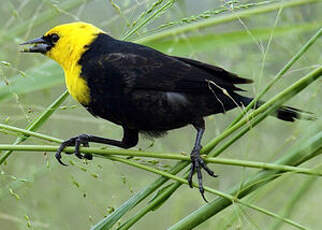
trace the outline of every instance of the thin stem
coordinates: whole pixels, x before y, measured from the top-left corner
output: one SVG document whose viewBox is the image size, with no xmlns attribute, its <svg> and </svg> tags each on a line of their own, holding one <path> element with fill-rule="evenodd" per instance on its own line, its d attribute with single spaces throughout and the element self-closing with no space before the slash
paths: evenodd
<svg viewBox="0 0 322 230">
<path fill-rule="evenodd" d="M 253 15 L 266 13 L 283 8 L 294 7 L 300 5 L 312 3 L 317 3 L 321 0 L 294 0 L 292 1 L 286 1 L 274 3 L 267 5 L 252 8 L 252 9 L 243 10 L 236 12 L 233 14 L 223 15 L 212 18 L 207 19 L 202 21 L 189 24 L 178 27 L 164 31 L 145 37 L 141 39 L 137 40 L 137 42 L 142 43 L 146 43 L 167 38 L 188 32 L 193 31 L 200 29 L 209 27 L 215 25 L 224 23 L 240 19 L 249 17 Z"/>
<path fill-rule="evenodd" d="M 207 158 L 202 158 L 208 163 L 212 163 L 225 165 L 246 167 L 253 168 L 268 169 L 305 174 L 320 176 L 322 176 L 322 172 L 318 171 L 314 171 L 310 169 L 305 168 L 301 168 L 284 165 L 280 165 L 262 162 L 255 162 L 251 161 L 230 159 L 220 158 L 209 158 L 205 157 Z M 131 157 L 142 157 L 162 159 L 173 160 L 181 160 L 190 162 L 190 157 L 177 154 L 159 153 L 137 151 L 133 150 L 114 149 L 88 148 L 84 147 L 79 149 L 83 153 L 92 153 L 100 156 L 106 158 L 110 158 L 111 155 L 115 155 Z M 0 150 L 22 151 L 43 152 L 56 152 L 59 146 L 40 145 L 0 145 Z M 66 147 L 63 152 L 72 153 L 75 151 L 75 147 Z"/>
<path fill-rule="evenodd" d="M 154 13 L 147 18 L 141 23 L 133 29 L 126 34 L 123 38 L 122 40 L 126 40 L 128 38 L 133 34 L 136 32 L 146 24 L 151 21 L 154 17 L 156 17 L 165 10 L 170 7 L 174 4 L 176 0 L 170 0 Z"/>
<path fill-rule="evenodd" d="M 38 138 L 44 140 L 52 142 L 61 143 L 63 140 L 43 134 L 42 134 L 38 132 L 34 132 L 27 129 L 23 129 L 7 125 L 3 124 L 0 124 L 0 129 L 4 129 L 10 131 L 11 131 L 22 134 L 25 136 L 23 137 L 28 137 L 30 136 Z"/>
</svg>

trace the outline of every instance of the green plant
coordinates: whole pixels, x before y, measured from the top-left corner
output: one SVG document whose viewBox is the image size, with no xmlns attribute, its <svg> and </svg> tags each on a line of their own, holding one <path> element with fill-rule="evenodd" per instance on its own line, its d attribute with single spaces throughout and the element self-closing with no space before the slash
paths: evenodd
<svg viewBox="0 0 322 230">
<path fill-rule="evenodd" d="M 318 40 L 322 34 L 321 20 L 311 20 L 320 13 L 314 9 L 322 4 L 316 0 L 241 2 L 226 2 L 222 5 L 213 5 L 212 1 L 207 6 L 212 8 L 199 13 L 189 14 L 189 4 L 184 1 L 158 0 L 139 3 L 110 1 L 105 8 L 114 16 L 105 21 L 91 21 L 115 31 L 121 38 L 145 44 L 176 55 L 192 55 L 205 56 L 210 59 L 215 51 L 218 59 L 236 55 L 244 60 L 233 61 L 242 73 L 250 74 L 246 66 L 254 64 L 253 55 L 260 58 L 258 71 L 255 75 L 257 100 L 265 95 L 267 103 L 255 110 L 250 111 L 251 105 L 238 111 L 232 116 L 227 114 L 225 120 L 234 120 L 229 124 L 221 125 L 220 135 L 209 134 L 209 140 L 202 150 L 208 163 L 222 165 L 219 179 L 211 179 L 211 185 L 206 187 L 206 191 L 215 195 L 208 204 L 202 203 L 196 191 L 187 189 L 184 195 L 192 198 L 180 199 L 179 187 L 186 183 L 184 170 L 189 163 L 187 155 L 166 153 L 173 148 L 160 144 L 165 140 L 157 140 L 151 150 L 128 150 L 92 147 L 80 151 L 93 153 L 96 157 L 93 162 L 77 163 L 74 159 L 70 162 L 73 166 L 66 169 L 53 167 L 57 165 L 47 153 L 56 151 L 57 145 L 47 145 L 47 141 L 60 144 L 62 139 L 71 135 L 63 126 L 56 128 L 51 123 L 77 122 L 90 130 L 95 123 L 85 114 L 78 122 L 75 114 L 81 114 L 80 108 L 67 99 L 67 91 L 54 101 L 57 90 L 63 87 L 63 74 L 55 63 L 37 59 L 22 61 L 15 50 L 0 54 L 0 97 L 1 119 L 0 130 L 3 134 L 0 150 L 0 205 L 16 211 L 17 218 L 9 218 L 5 208 L 0 208 L 0 223 L 11 229 L 18 229 L 25 223 L 28 228 L 41 229 L 47 226 L 51 229 L 84 228 L 84 223 L 92 229 L 137 229 L 148 228 L 151 219 L 156 229 L 188 229 L 198 226 L 202 229 L 210 229 L 208 218 L 212 217 L 210 226 L 216 225 L 216 229 L 227 229 L 233 226 L 248 229 L 262 229 L 269 221 L 262 216 L 272 217 L 276 224 L 270 225 L 271 229 L 277 229 L 287 224 L 299 229 L 315 228 L 316 222 L 308 220 L 301 224 L 304 219 L 290 214 L 299 212 L 295 204 L 308 194 L 320 194 L 318 189 L 313 189 L 315 178 L 322 175 L 318 156 L 322 150 L 321 121 L 301 122 L 278 129 L 285 136 L 290 138 L 280 142 L 274 149 L 256 147 L 260 137 L 265 137 L 263 145 L 273 147 L 275 140 L 268 128 L 276 126 L 277 120 L 261 122 L 278 106 L 293 98 L 293 102 L 300 104 L 307 103 L 305 109 L 318 112 L 320 90 L 318 86 L 322 70 Z M 10 1 L 12 12 L 7 14 L 9 19 L 0 31 L 0 46 L 2 50 L 13 38 L 18 42 L 27 37 L 33 27 L 40 33 L 47 30 L 50 21 L 86 19 L 86 9 L 90 12 L 91 1 L 44 1 L 34 17 L 24 18 L 21 12 L 32 12 L 33 3 L 28 1 L 20 6 Z M 108 164 L 107 159 L 157 174 L 159 178 L 153 181 L 145 179 L 143 185 L 138 182 L 137 192 L 133 194 L 130 181 L 135 184 L 136 177 L 149 178 L 145 175 L 127 175 L 128 168 L 116 169 L 113 163 L 104 168 L 103 164 Z M 287 191 L 292 184 L 293 177 L 305 182 L 289 194 L 290 203 L 276 207 L 274 199 L 286 199 L 283 195 L 271 197 L 270 191 Z M 66 198 L 72 204 L 65 208 L 54 201 L 65 194 L 60 192 L 66 184 L 69 189 L 75 188 Z M 255 146 L 263 158 L 251 153 L 247 161 L 241 159 L 246 157 L 238 153 L 241 146 Z M 241 176 L 231 175 L 222 168 L 231 166 L 242 168 L 250 167 L 262 170 L 250 172 L 240 169 Z M 170 139 L 165 142 L 179 149 L 190 139 L 182 136 L 180 140 L 173 143 Z M 277 50 L 284 48 L 277 40 L 287 38 L 292 45 L 284 53 Z M 53 101 L 46 109 L 35 107 L 40 104 L 47 104 L 37 99 L 48 92 L 47 102 Z M 176 218 L 164 222 L 154 215 L 150 218 L 147 213 L 158 212 L 162 219 L 170 213 Z M 30 152 L 45 152 L 45 163 L 36 168 L 31 166 L 39 164 L 39 157 Z M 222 188 L 213 182 L 224 181 L 229 177 L 233 178 L 228 187 Z M 272 69 L 280 71 L 270 81 L 263 77 L 274 74 L 264 66 L 271 65 Z M 232 29 L 226 31 L 223 27 L 212 33 L 212 27 L 230 25 Z M 74 206 L 82 202 L 89 206 L 89 210 L 79 209 Z M 66 211 L 65 219 L 60 223 L 61 217 L 53 218 L 57 213 Z M 298 69 L 304 68 L 305 72 L 294 73 L 289 71 L 294 66 Z M 117 129 L 105 128 L 109 135 L 117 135 Z M 237 51 L 229 55 L 220 53 L 220 49 Z M 243 55 L 243 46 L 256 50 Z M 78 220 L 84 213 L 90 213 L 88 220 Z M 123 194 L 116 202 L 113 197 L 117 191 Z M 217 158 L 222 153 L 230 154 L 229 159 Z M 118 23 L 123 20 L 125 30 L 119 31 Z M 50 194 L 45 202 L 41 195 L 46 192 Z M 311 176 L 306 180 L 296 174 L 305 174 Z M 51 170 L 60 179 L 50 178 Z M 38 204 L 28 204 L 29 200 L 43 202 Z M 133 21 L 128 15 L 133 13 L 137 16 Z M 80 130 L 71 125 L 71 132 Z M 179 161 L 171 167 L 167 167 L 175 160 Z M 11 115 L 23 114 L 22 119 Z M 112 174 L 122 176 L 110 179 Z M 236 25 L 242 25 L 243 29 L 236 29 Z M 74 148 L 68 148 L 65 152 L 72 152 Z M 246 148 L 246 152 L 255 152 L 250 148 Z M 159 161 L 148 160 L 144 158 L 155 158 Z M 23 18 L 24 24 L 16 23 Z M 105 123 L 97 121 L 98 127 Z M 53 216 L 52 221 L 44 216 Z M 308 85 L 310 90 L 302 92 Z M 92 125 L 83 124 L 81 119 Z M 20 145 L 24 140 L 30 143 Z M 60 183 L 52 184 L 50 179 Z M 101 210 L 108 204 L 108 210 Z M 263 127 L 267 122 L 271 127 Z M 316 213 L 312 210 L 313 220 Z M 270 57 L 269 51 L 275 51 Z M 272 204 L 266 203 L 266 197 Z M 263 41 L 268 41 L 265 48 Z M 146 141 L 141 148 L 146 148 Z M 121 177 L 123 182 L 118 186 Z M 253 18 L 258 21 L 252 23 Z M 270 137 L 265 136 L 266 131 Z M 110 193 L 106 190 L 113 189 Z"/>
</svg>

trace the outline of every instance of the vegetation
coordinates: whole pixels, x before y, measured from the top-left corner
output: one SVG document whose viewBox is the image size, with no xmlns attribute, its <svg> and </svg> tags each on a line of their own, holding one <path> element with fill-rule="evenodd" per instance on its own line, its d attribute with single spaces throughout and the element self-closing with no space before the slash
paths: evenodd
<svg viewBox="0 0 322 230">
<path fill-rule="evenodd" d="M 21 1 L 11 0 L 0 6 L 2 24 L 0 28 L 0 229 L 130 229 L 192 229 L 304 229 L 320 229 L 321 180 L 322 127 L 321 118 L 321 86 L 322 64 L 321 48 L 322 20 L 320 12 L 322 2 L 317 0 L 263 1 L 223 1 L 205 0 L 201 2 L 186 0 L 96 1 L 91 0 Z M 250 110 L 251 106 L 240 108 L 228 113 L 208 117 L 202 152 L 210 167 L 218 174 L 219 178 L 204 177 L 206 193 L 209 203 L 203 202 L 197 188 L 190 189 L 186 180 L 189 162 L 188 154 L 193 144 L 194 132 L 192 126 L 170 132 L 166 137 L 153 140 L 141 139 L 138 148 L 126 150 L 96 144 L 81 151 L 95 154 L 94 161 L 81 161 L 73 156 L 63 155 L 65 162 L 69 162 L 70 167 L 61 167 L 52 155 L 62 140 L 83 133 L 87 133 L 119 139 L 123 131 L 111 123 L 92 117 L 65 92 L 63 73 L 56 63 L 38 55 L 25 57 L 19 53 L 19 43 L 38 36 L 55 25 L 78 20 L 93 23 L 117 38 L 136 42 L 150 46 L 172 55 L 186 56 L 223 67 L 244 77 L 253 79 L 256 83 L 246 87 L 247 93 L 268 102 L 256 110 Z M 313 112 L 318 119 L 310 121 L 285 122 L 266 116 L 282 103 Z M 71 147 L 65 151 L 73 152 Z"/>
</svg>

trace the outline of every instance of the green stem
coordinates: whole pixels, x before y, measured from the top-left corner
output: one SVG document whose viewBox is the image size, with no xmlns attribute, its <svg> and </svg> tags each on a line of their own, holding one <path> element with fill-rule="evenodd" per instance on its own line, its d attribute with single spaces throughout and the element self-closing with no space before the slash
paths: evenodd
<svg viewBox="0 0 322 230">
<path fill-rule="evenodd" d="M 212 25 L 215 25 L 245 18 L 249 17 L 253 15 L 265 13 L 277 10 L 283 8 L 293 7 L 305 4 L 313 3 L 317 3 L 321 0 L 295 0 L 291 1 L 284 1 L 267 5 L 261 6 L 255 8 L 239 11 L 232 14 L 217 16 L 215 18 L 211 18 L 198 22 L 192 23 L 175 28 L 160 32 L 144 38 L 137 40 L 137 42 L 142 43 L 146 43 L 157 40 L 160 40 L 164 38 L 167 38 L 188 32 L 208 27 Z"/>
<path fill-rule="evenodd" d="M 212 163 L 225 165 L 236 166 L 265 169 L 278 170 L 286 172 L 291 172 L 311 175 L 322 176 L 322 172 L 318 171 L 314 171 L 310 169 L 305 168 L 301 168 L 284 165 L 278 165 L 269 163 L 261 162 L 256 162 L 243 160 L 239 160 L 219 158 L 202 158 L 208 163 Z M 190 157 L 177 154 L 158 153 L 137 151 L 133 150 L 113 149 L 87 148 L 81 147 L 80 150 L 83 153 L 92 153 L 100 156 L 106 158 L 110 158 L 111 155 L 115 155 L 131 157 L 142 157 L 162 159 L 175 160 L 181 160 L 190 162 Z M 40 145 L 0 145 L 0 150 L 21 151 L 46 152 L 56 152 L 59 146 Z M 64 152 L 70 153 L 74 153 L 75 149 L 74 147 L 65 147 Z M 62 140 L 57 139 L 60 143 Z"/>
<path fill-rule="evenodd" d="M 175 0 L 170 0 L 154 13 L 147 18 L 141 23 L 133 29 L 126 34 L 123 38 L 122 40 L 126 40 L 128 38 L 133 34 L 136 32 L 146 24 L 151 21 L 154 17 L 156 17 L 165 10 L 170 7 L 175 3 Z"/>
<path fill-rule="evenodd" d="M 23 139 L 30 136 L 38 138 L 44 140 L 52 142 L 61 143 L 63 140 L 56 138 L 43 134 L 36 132 L 31 131 L 27 129 L 23 129 L 7 125 L 3 124 L 0 124 L 0 129 L 4 129 L 10 131 L 16 132 L 24 135 Z M 14 150 L 13 148 L 12 150 Z"/>
</svg>

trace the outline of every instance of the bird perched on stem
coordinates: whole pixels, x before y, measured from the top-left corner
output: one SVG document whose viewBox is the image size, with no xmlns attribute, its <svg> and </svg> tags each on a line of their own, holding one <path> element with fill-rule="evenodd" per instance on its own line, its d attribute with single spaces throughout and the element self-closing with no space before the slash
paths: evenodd
<svg viewBox="0 0 322 230">
<path fill-rule="evenodd" d="M 32 46 L 25 48 L 23 52 L 44 54 L 59 63 L 64 70 L 66 86 L 70 94 L 93 115 L 112 122 L 123 127 L 123 137 L 121 141 L 85 134 L 70 138 L 62 143 L 56 154 L 56 158 L 61 164 L 65 165 L 61 160 L 61 154 L 66 146 L 75 146 L 75 155 L 79 158 L 93 159 L 91 154 L 81 154 L 79 150 L 80 146 L 89 146 L 89 142 L 93 142 L 116 146 L 123 148 L 131 148 L 137 144 L 140 132 L 155 137 L 161 136 L 167 131 L 189 125 L 193 125 L 197 132 L 195 142 L 191 154 L 191 167 L 188 182 L 192 188 L 192 176 L 196 170 L 200 192 L 205 200 L 202 182 L 202 167 L 210 176 L 217 177 L 214 173 L 204 162 L 200 155 L 202 137 L 205 130 L 204 117 L 213 114 L 222 113 L 236 107 L 248 105 L 253 99 L 239 95 L 237 91 L 243 91 L 235 85 L 251 83 L 249 79 L 242 78 L 219 67 L 182 57 L 177 57 L 164 54 L 154 49 L 134 43 L 116 40 L 97 27 L 83 22 L 78 22 L 67 24 L 59 25 L 51 29 L 41 37 L 21 44 Z M 280 119 L 287 121 L 293 121 L 300 116 L 303 111 L 289 107 L 283 106 L 276 111 L 275 116 Z M 263 102 L 256 102 L 258 107 Z"/>
</svg>

